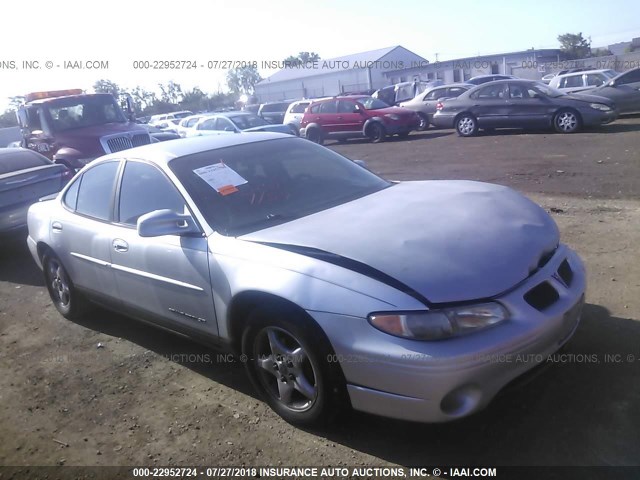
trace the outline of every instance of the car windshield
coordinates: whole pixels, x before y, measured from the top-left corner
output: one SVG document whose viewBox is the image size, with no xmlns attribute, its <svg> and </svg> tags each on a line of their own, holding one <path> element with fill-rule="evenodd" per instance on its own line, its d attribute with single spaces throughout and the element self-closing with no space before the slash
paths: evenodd
<svg viewBox="0 0 640 480">
<path fill-rule="evenodd" d="M 555 98 L 559 97 L 567 95 L 563 92 L 547 85 L 542 83 L 536 83 L 534 89 L 547 96 Z"/>
<path fill-rule="evenodd" d="M 342 204 L 386 188 L 391 184 L 339 154 L 303 139 L 291 138 L 248 143 L 189 155 L 172 160 L 168 165 L 187 190 L 206 220 L 215 230 L 224 235 L 240 235 L 305 216 Z"/>
<path fill-rule="evenodd" d="M 370 110 L 374 110 L 386 108 L 389 108 L 389 105 L 381 100 L 370 97 L 363 97 L 356 100 L 363 105 L 365 109 Z"/>
<path fill-rule="evenodd" d="M 268 122 L 261 118 L 256 115 L 250 114 L 242 114 L 240 115 L 235 115 L 227 117 L 230 120 L 241 130 L 268 125 L 270 125 Z"/>
<path fill-rule="evenodd" d="M 96 95 L 94 96 L 68 97 L 53 101 L 49 104 L 46 104 L 46 109 L 51 121 L 51 128 L 54 132 L 58 132 L 109 123 L 125 123 L 127 120 L 115 100 L 111 95 Z"/>
</svg>

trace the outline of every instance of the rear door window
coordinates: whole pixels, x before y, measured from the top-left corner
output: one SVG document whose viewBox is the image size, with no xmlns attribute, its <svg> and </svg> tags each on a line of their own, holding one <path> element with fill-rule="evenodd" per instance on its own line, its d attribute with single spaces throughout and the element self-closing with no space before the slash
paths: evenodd
<svg viewBox="0 0 640 480">
<path fill-rule="evenodd" d="M 333 114 L 337 113 L 337 101 L 328 101 L 321 104 L 320 103 L 319 113 L 324 114 Z"/>
<path fill-rule="evenodd" d="M 85 215 L 102 220 L 111 220 L 112 198 L 114 190 L 114 186 L 120 162 L 118 161 L 111 161 L 113 162 L 102 163 L 84 172 L 80 181 L 79 189 L 77 199 L 76 212 Z"/>
</svg>

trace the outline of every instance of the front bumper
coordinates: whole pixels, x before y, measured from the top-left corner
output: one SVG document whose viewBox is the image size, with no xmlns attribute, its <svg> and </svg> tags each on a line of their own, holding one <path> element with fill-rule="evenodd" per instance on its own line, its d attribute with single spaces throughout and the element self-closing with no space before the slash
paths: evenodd
<svg viewBox="0 0 640 480">
<path fill-rule="evenodd" d="M 565 246 L 561 245 L 551 260 L 540 270 L 514 289 L 495 299 L 510 311 L 511 316 L 508 322 L 475 334 L 442 341 L 429 342 L 409 340 L 390 336 L 375 329 L 365 319 L 318 312 L 310 312 L 327 334 L 336 354 L 335 361 L 339 361 L 344 373 L 351 402 L 354 409 L 393 418 L 425 422 L 443 422 L 466 416 L 484 408 L 506 384 L 543 362 L 571 337 L 578 325 L 586 286 L 584 266 L 578 256 Z M 524 294 L 545 281 L 558 292 L 558 299 L 545 309 L 538 310 L 525 301 Z M 559 277 L 558 270 L 565 258 L 571 267 L 573 277 L 568 287 Z"/>
<path fill-rule="evenodd" d="M 619 116 L 619 112 L 617 109 L 607 112 L 603 112 L 590 108 L 588 112 L 582 112 L 582 116 L 583 122 L 585 126 L 595 126 L 604 125 L 612 122 L 616 120 Z"/>
</svg>

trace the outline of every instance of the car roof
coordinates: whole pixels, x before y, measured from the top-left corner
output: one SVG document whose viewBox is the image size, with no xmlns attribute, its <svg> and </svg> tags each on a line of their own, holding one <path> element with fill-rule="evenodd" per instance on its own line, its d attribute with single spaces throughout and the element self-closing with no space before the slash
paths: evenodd
<svg viewBox="0 0 640 480">
<path fill-rule="evenodd" d="M 593 69 L 591 70 L 586 70 L 568 73 L 560 75 L 557 75 L 556 78 L 560 79 L 565 77 L 582 75 L 586 74 L 597 73 L 604 73 L 602 72 L 613 70 L 611 69 Z"/>
<path fill-rule="evenodd" d="M 515 76 L 508 74 L 484 74 L 482 75 L 478 75 L 471 78 L 469 79 L 471 80 L 484 78 L 500 76 L 503 77 L 507 77 L 511 78 Z"/>
<path fill-rule="evenodd" d="M 228 135 L 211 135 L 182 139 L 174 141 L 154 143 L 106 155 L 91 163 L 91 165 L 114 159 L 138 159 L 145 160 L 160 166 L 165 166 L 172 160 L 176 158 L 206 151 L 219 149 L 232 146 L 285 138 L 293 138 L 288 134 L 269 132 L 253 132 Z"/>
<path fill-rule="evenodd" d="M 49 161 L 49 159 L 38 152 L 33 150 L 20 147 L 7 147 L 5 148 L 0 148 L 0 160 L 4 157 L 10 157 L 18 153 L 25 153 L 25 152 L 29 155 L 37 156 L 38 158 L 42 158 Z"/>
<path fill-rule="evenodd" d="M 424 93 L 429 92 L 433 90 L 438 89 L 453 87 L 475 87 L 476 85 L 464 82 L 456 82 L 458 83 L 445 84 L 429 87 L 422 92 L 420 93 Z"/>
</svg>

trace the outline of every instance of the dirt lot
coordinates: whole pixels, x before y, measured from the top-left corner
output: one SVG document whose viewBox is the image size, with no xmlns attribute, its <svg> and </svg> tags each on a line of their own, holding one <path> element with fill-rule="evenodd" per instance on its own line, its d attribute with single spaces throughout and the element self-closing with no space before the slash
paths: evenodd
<svg viewBox="0 0 640 480">
<path fill-rule="evenodd" d="M 378 145 L 359 141 L 327 145 L 353 158 L 366 160 L 372 169 L 391 179 L 476 179 L 509 185 L 525 193 L 552 212 L 561 229 L 564 241 L 580 252 L 588 268 L 588 302 L 580 328 L 564 351 L 575 356 L 544 369 L 540 374 L 505 390 L 486 410 L 462 421 L 439 425 L 412 424 L 354 413 L 330 430 L 305 432 L 282 421 L 256 398 L 240 365 L 216 361 L 216 352 L 108 312 L 99 311 L 76 323 L 64 320 L 50 304 L 40 273 L 21 242 L 2 245 L 0 256 L 0 465 L 302 465 L 468 465 L 638 465 L 640 440 L 640 198 L 640 118 L 630 118 L 591 132 L 567 136 L 548 133 L 498 133 L 469 139 L 458 138 L 453 132 L 434 130 Z"/>
</svg>

